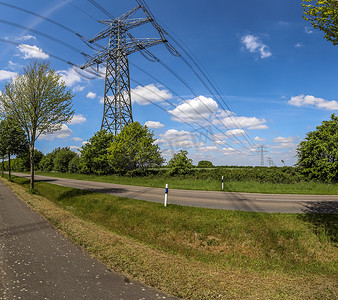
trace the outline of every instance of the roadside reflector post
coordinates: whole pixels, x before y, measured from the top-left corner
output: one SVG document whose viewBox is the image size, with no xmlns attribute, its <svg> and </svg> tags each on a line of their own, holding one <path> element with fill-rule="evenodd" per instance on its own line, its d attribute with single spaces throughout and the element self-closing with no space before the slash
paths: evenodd
<svg viewBox="0 0 338 300">
<path fill-rule="evenodd" d="M 224 176 L 222 176 L 222 190 L 224 190 Z"/>
<path fill-rule="evenodd" d="M 166 207 L 168 203 L 168 184 L 167 183 L 165 189 L 165 193 L 164 206 Z"/>
</svg>

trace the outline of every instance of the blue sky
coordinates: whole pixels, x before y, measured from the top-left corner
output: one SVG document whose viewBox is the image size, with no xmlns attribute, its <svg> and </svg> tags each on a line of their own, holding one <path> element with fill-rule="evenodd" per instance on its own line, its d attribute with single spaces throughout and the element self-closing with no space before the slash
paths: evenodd
<svg viewBox="0 0 338 300">
<path fill-rule="evenodd" d="M 337 70 L 338 47 L 325 40 L 322 33 L 303 20 L 300 1 L 290 0 L 246 0 L 240 1 L 206 0 L 145 0 L 160 24 L 191 52 L 217 88 L 217 92 L 207 89 L 181 58 L 172 56 L 162 44 L 148 49 L 183 79 L 186 86 L 160 64 L 148 61 L 138 53 L 129 55 L 134 120 L 147 125 L 153 130 L 164 157 L 168 160 L 179 150 L 187 150 L 196 164 L 201 160 L 209 160 L 218 165 L 261 165 L 261 153 L 257 150 L 263 145 L 264 165 L 290 165 L 296 164 L 296 146 L 307 134 L 338 111 L 338 74 Z M 52 68 L 61 74 L 67 85 L 75 93 L 74 102 L 75 115 L 71 124 L 64 124 L 62 130 L 53 134 L 41 136 L 35 146 L 45 154 L 57 147 L 69 147 L 76 151 L 101 127 L 103 109 L 104 79 L 89 79 L 82 77 L 69 65 L 54 58 L 53 55 L 81 66 L 86 60 L 79 52 L 94 53 L 74 34 L 45 20 L 0 4 L 0 89 L 26 65 L 36 58 L 50 62 Z M 97 21 L 109 18 L 87 0 L 34 0 L 30 1 L 8 0 L 3 2 L 26 9 L 53 20 L 88 38 L 92 37 L 105 27 Z M 116 17 L 137 6 L 136 0 L 96 0 L 99 4 Z M 134 36 L 140 38 L 158 38 L 158 33 L 149 23 L 132 31 Z M 77 49 L 72 49 L 46 37 L 51 36 Z M 11 22 L 24 27 L 12 26 L 7 22 Z M 152 77 L 138 69 L 145 69 Z M 144 17 L 140 12 L 135 17 Z M 107 45 L 106 39 L 101 45 Z"/>
</svg>

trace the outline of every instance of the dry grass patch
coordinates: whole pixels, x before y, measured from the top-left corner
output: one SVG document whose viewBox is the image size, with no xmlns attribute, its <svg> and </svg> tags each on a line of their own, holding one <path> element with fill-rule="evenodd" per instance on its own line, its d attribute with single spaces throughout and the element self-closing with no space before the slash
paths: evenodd
<svg viewBox="0 0 338 300">
<path fill-rule="evenodd" d="M 111 269 L 121 272 L 130 277 L 148 285 L 153 286 L 175 296 L 187 299 L 316 299 L 336 299 L 338 290 L 336 275 L 322 275 L 310 274 L 298 275 L 282 272 L 272 271 L 256 272 L 252 270 L 233 266 L 201 262 L 180 254 L 171 254 L 130 237 L 115 233 L 90 221 L 82 219 L 71 212 L 40 196 L 28 194 L 24 188 L 9 182 L 5 182 L 11 189 L 32 208 L 46 218 L 50 223 L 76 243 L 82 246 L 93 256 L 105 263 Z M 220 238 L 216 236 L 203 236 L 203 242 L 210 252 L 217 252 L 217 247 L 222 247 L 226 250 L 227 246 L 214 245 L 220 242 Z M 192 244 L 196 248 L 201 237 L 197 235 L 192 240 Z M 247 251 L 252 247 L 244 242 L 242 251 Z M 173 233 L 173 237 L 177 234 Z"/>
</svg>

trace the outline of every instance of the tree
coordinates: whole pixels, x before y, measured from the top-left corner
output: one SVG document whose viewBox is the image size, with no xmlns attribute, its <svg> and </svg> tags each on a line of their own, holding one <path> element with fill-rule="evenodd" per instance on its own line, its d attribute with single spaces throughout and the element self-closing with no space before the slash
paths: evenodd
<svg viewBox="0 0 338 300">
<path fill-rule="evenodd" d="M 170 175 L 174 175 L 178 174 L 179 175 L 183 175 L 187 174 L 192 171 L 191 170 L 193 166 L 192 159 L 187 158 L 188 153 L 187 151 L 181 150 L 179 152 L 174 154 L 173 158 L 169 161 L 168 166 Z"/>
<path fill-rule="evenodd" d="M 17 171 L 29 171 L 30 169 L 30 152 L 28 148 L 24 153 L 18 155 L 15 160 L 15 166 L 13 163 L 13 169 L 15 169 Z M 40 151 L 38 149 L 34 149 L 34 162 L 35 170 L 37 170 L 39 165 L 39 164 L 44 157 L 44 154 Z"/>
<path fill-rule="evenodd" d="M 66 86 L 60 75 L 50 68 L 48 63 L 40 63 L 36 61 L 23 69 L 23 73 L 10 83 L 6 84 L 0 96 L 0 100 L 3 110 L 3 114 L 11 119 L 25 130 L 29 142 L 30 158 L 30 169 L 31 175 L 30 188 L 34 190 L 34 149 L 36 139 L 41 135 L 61 129 L 62 124 L 70 121 L 74 113 L 72 106 L 72 99 L 74 96 L 70 91 L 66 91 Z"/>
<path fill-rule="evenodd" d="M 299 160 L 297 164 L 302 172 L 311 179 L 315 179 L 327 182 L 338 182 L 338 117 L 333 114 L 331 116 L 331 120 L 327 121 L 323 121 L 321 126 L 317 126 L 316 130 L 308 133 L 304 141 L 301 142 L 298 147 L 297 152 Z"/>
<path fill-rule="evenodd" d="M 68 167 L 70 162 L 76 155 L 76 153 L 72 151 L 67 147 L 63 148 L 61 148 L 56 154 L 53 161 L 54 165 L 54 171 L 64 173 L 68 172 Z"/>
<path fill-rule="evenodd" d="M 115 172 L 123 174 L 131 174 L 135 172 L 144 173 L 147 168 L 160 166 L 164 161 L 161 155 L 158 145 L 155 145 L 154 133 L 148 130 L 147 126 L 143 126 L 138 122 L 133 122 L 124 127 L 120 133 L 115 138 L 108 150 L 109 155 L 108 156 L 109 162 Z"/>
<path fill-rule="evenodd" d="M 110 145 L 114 139 L 114 133 L 107 133 L 104 129 L 95 133 L 93 137 L 89 139 L 88 143 L 82 146 L 81 155 L 81 173 L 89 174 L 106 175 L 112 173 L 112 169 L 109 164 L 108 159 L 108 149 Z"/>
<path fill-rule="evenodd" d="M 314 28 L 318 28 L 325 33 L 324 37 L 329 41 L 331 41 L 334 45 L 338 44 L 338 0 L 303 0 L 302 7 L 303 5 L 303 18 L 312 24 Z"/>
<path fill-rule="evenodd" d="M 62 148 L 58 147 L 51 152 L 46 154 L 41 160 L 39 164 L 39 168 L 40 170 L 50 172 L 54 170 L 54 159 L 56 155 L 61 149 Z"/>
<path fill-rule="evenodd" d="M 0 136 L 1 150 L 2 154 L 5 154 L 8 158 L 8 162 L 9 180 L 11 180 L 11 155 L 18 155 L 23 153 L 27 151 L 28 147 L 27 139 L 25 133 L 22 128 L 21 128 L 15 124 L 10 120 L 2 120 L 0 124 Z"/>
<path fill-rule="evenodd" d="M 203 160 L 204 161 L 199 161 L 198 165 L 197 166 L 197 167 L 202 168 L 212 168 L 213 166 L 212 162 Z"/>
<path fill-rule="evenodd" d="M 76 155 L 69 163 L 68 167 L 68 171 L 71 173 L 79 173 L 80 171 L 81 158 L 78 156 L 80 155 Z"/>
</svg>

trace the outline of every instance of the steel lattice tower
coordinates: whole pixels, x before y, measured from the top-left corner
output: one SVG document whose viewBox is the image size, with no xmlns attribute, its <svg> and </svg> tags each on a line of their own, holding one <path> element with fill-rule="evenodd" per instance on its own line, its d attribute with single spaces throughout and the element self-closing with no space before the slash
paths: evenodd
<svg viewBox="0 0 338 300">
<path fill-rule="evenodd" d="M 105 29 L 89 40 L 83 40 L 89 45 L 98 47 L 96 54 L 92 56 L 87 56 L 88 60 L 81 68 L 84 69 L 89 67 L 93 69 L 94 64 L 99 72 L 99 65 L 106 66 L 104 97 L 104 108 L 101 129 L 118 134 L 126 124 L 133 122 L 131 99 L 128 55 L 140 51 L 144 56 L 152 58 L 154 57 L 146 48 L 159 44 L 164 43 L 171 53 L 178 57 L 179 55 L 175 48 L 166 40 L 165 36 L 166 32 L 155 20 L 149 9 L 143 0 L 137 0 L 139 5 L 135 8 L 117 18 L 98 22 L 106 25 Z M 129 32 L 130 30 L 147 23 L 152 23 L 160 35 L 161 39 L 135 39 Z M 138 10 L 142 10 L 146 17 L 132 19 L 132 17 Z M 108 38 L 108 45 L 104 48 L 95 42 Z"/>
</svg>

